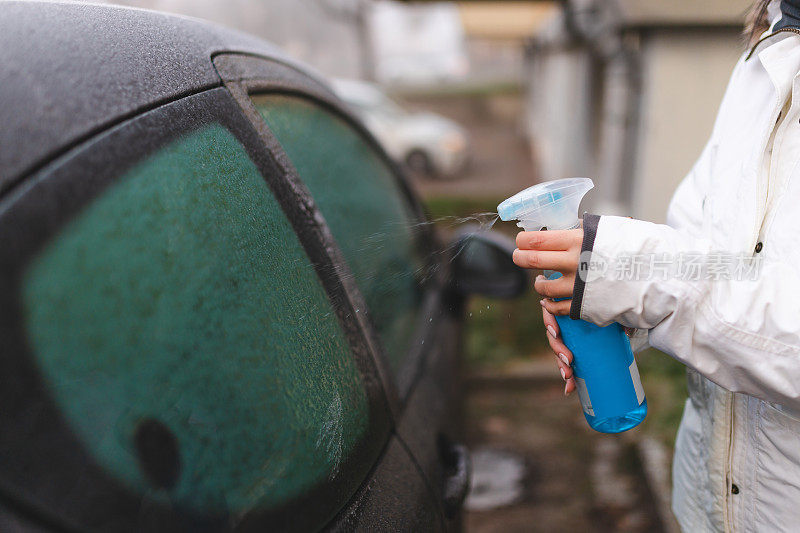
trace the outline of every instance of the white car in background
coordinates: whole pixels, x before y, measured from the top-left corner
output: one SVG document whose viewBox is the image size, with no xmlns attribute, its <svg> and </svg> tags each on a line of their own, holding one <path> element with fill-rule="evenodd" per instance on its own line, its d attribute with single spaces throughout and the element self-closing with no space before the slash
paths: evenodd
<svg viewBox="0 0 800 533">
<path fill-rule="evenodd" d="M 354 110 L 368 128 L 382 144 L 388 153 L 399 162 L 406 165 L 412 172 L 431 177 L 449 178 L 457 176 L 464 168 L 468 159 L 469 144 L 467 135 L 463 127 L 451 120 L 434 113 L 412 113 L 405 110 L 388 96 L 375 84 L 356 80 L 338 79 L 333 81 L 333 87 L 339 97 Z"/>
</svg>

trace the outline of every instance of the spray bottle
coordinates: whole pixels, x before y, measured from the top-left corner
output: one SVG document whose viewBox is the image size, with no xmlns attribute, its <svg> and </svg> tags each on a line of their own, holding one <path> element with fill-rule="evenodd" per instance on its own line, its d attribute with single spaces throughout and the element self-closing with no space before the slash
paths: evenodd
<svg viewBox="0 0 800 533">
<path fill-rule="evenodd" d="M 588 424 L 597 431 L 605 433 L 621 433 L 636 426 L 646 417 L 647 403 L 629 340 L 621 325 L 614 323 L 604 328 L 582 320 L 574 320 L 567 316 L 556 316 L 563 341 L 573 354 L 573 372 L 581 404 Z M 518 226 L 526 231 L 574 229 L 579 227 L 578 210 L 580 202 L 585 193 L 593 187 L 592 179 L 585 178 L 569 178 L 542 183 L 526 189 L 502 202 L 498 207 L 498 215 L 503 221 L 518 220 Z M 545 271 L 547 279 L 555 279 L 561 276 L 559 272 Z"/>
</svg>

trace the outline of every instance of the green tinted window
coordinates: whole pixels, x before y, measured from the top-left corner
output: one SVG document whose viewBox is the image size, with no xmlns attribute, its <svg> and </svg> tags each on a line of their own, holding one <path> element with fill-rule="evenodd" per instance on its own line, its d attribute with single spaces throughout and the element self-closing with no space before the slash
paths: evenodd
<svg viewBox="0 0 800 533">
<path fill-rule="evenodd" d="M 237 514 L 255 507 L 268 508 L 286 502 L 336 474 L 340 464 L 367 429 L 368 409 L 366 394 L 346 340 L 322 286 L 291 227 L 263 179 L 236 139 L 221 126 L 209 126 L 170 144 L 126 173 L 54 237 L 29 267 L 22 287 L 27 331 L 41 371 L 66 419 L 98 463 L 133 489 L 199 511 Z M 150 473 L 145 463 L 149 438 L 164 441 L 169 434 L 177 449 L 177 464 Z"/>
<path fill-rule="evenodd" d="M 393 366 L 396 370 L 408 350 L 421 299 L 418 281 L 424 264 L 416 252 L 413 232 L 415 220 L 391 171 L 375 151 L 344 120 L 300 98 L 278 95 L 264 95 L 253 98 L 257 107 L 286 152 L 319 207 L 351 268 L 365 299 Z"/>
</svg>

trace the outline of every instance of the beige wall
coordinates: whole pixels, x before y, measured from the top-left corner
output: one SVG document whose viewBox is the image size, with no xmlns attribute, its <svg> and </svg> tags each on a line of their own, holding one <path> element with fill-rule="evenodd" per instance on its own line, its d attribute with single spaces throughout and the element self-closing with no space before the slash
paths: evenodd
<svg viewBox="0 0 800 533">
<path fill-rule="evenodd" d="M 627 25 L 652 25 L 656 23 L 661 25 L 670 24 L 676 25 L 680 24 L 718 26 L 725 24 L 732 25 L 740 25 L 753 0 L 615 0 L 616 7 Z"/>
<path fill-rule="evenodd" d="M 536 1 L 481 1 L 459 2 L 458 6 L 465 32 L 467 36 L 503 40 L 510 40 L 521 41 L 533 35 L 558 9 L 556 2 Z"/>
<path fill-rule="evenodd" d="M 716 31 L 707 32 L 685 31 L 678 35 L 673 31 L 652 32 L 642 40 L 642 93 L 639 136 L 634 171 L 633 216 L 657 222 L 664 222 L 669 201 L 680 180 L 688 173 L 700 153 L 708 138 L 731 71 L 742 50 L 740 33 L 732 29 L 730 32 Z"/>
</svg>

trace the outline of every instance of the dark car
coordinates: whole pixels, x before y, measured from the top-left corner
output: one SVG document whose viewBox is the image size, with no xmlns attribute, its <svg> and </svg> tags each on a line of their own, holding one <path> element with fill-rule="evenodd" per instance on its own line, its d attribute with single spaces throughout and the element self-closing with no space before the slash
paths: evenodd
<svg viewBox="0 0 800 533">
<path fill-rule="evenodd" d="M 460 504 L 468 488 L 468 456 L 458 441 L 458 353 L 464 297 L 471 292 L 510 297 L 523 291 L 525 276 L 511 264 L 506 245 L 489 236 L 465 236 L 446 247 L 439 242 L 401 172 L 322 80 L 260 40 L 198 21 L 141 10 L 69 3 L 4 2 L 0 10 L 0 402 L 0 531 L 437 530 L 457 528 Z"/>
</svg>

